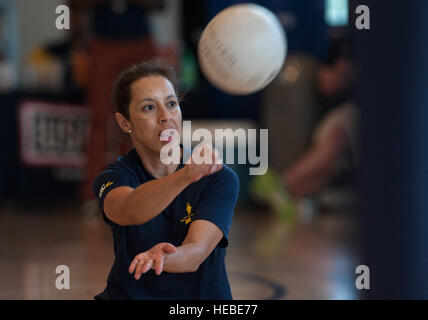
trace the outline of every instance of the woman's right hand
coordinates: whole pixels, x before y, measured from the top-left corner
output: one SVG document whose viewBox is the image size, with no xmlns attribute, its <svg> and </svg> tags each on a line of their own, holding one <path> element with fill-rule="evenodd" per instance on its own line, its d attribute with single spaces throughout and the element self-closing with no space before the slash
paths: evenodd
<svg viewBox="0 0 428 320">
<path fill-rule="evenodd" d="M 205 143 L 196 147 L 193 151 L 192 156 L 186 161 L 185 165 L 184 170 L 186 170 L 187 176 L 192 183 L 197 181 L 203 177 L 214 173 L 221 170 L 223 166 L 219 153 L 216 149 L 209 144 Z"/>
<path fill-rule="evenodd" d="M 177 248 L 170 243 L 163 242 L 156 245 L 147 251 L 139 254 L 134 258 L 129 267 L 129 273 L 131 274 L 135 272 L 134 277 L 138 281 L 143 273 L 144 274 L 152 269 L 155 270 L 156 275 L 160 275 L 163 270 L 164 260 L 167 254 L 172 254 L 177 252 Z"/>
</svg>

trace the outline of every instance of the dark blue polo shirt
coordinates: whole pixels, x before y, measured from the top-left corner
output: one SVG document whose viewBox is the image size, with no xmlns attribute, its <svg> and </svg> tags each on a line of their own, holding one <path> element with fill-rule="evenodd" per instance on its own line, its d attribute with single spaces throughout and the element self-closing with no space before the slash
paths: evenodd
<svg viewBox="0 0 428 320">
<path fill-rule="evenodd" d="M 120 226 L 108 219 L 103 210 L 103 203 L 106 196 L 113 189 L 122 186 L 136 187 L 155 178 L 145 170 L 135 149 L 132 149 L 127 155 L 120 157 L 96 178 L 93 185 L 94 194 L 98 199 L 104 219 L 111 228 L 113 235 L 115 259 L 108 278 L 106 289 L 94 298 L 99 299 L 232 299 L 231 291 L 225 266 L 226 248 L 228 244 L 228 236 L 237 199 L 239 187 L 239 183 L 236 173 L 224 165 L 222 170 L 201 179 L 191 184 L 174 199 L 165 210 L 151 220 L 139 226 Z M 160 242 L 168 242 L 176 246 L 180 246 L 186 237 L 190 224 L 197 219 L 207 220 L 215 224 L 223 233 L 223 238 L 207 258 L 200 266 L 196 272 L 184 273 L 171 273 L 163 272 L 158 277 L 153 270 L 141 275 L 140 280 L 135 280 L 132 274 L 128 272 L 129 265 L 136 255 L 148 250 Z M 184 166 L 182 160 L 177 170 Z"/>
</svg>

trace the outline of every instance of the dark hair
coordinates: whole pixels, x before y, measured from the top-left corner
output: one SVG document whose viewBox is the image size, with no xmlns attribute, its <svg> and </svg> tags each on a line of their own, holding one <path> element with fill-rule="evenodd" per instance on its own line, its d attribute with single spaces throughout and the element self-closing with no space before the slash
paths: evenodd
<svg viewBox="0 0 428 320">
<path fill-rule="evenodd" d="M 172 84 L 177 95 L 177 78 L 175 70 L 171 65 L 161 60 L 152 60 L 150 61 L 144 61 L 138 64 L 132 66 L 120 73 L 113 86 L 112 102 L 118 112 L 122 114 L 125 118 L 129 120 L 129 107 L 131 100 L 131 87 L 134 82 L 142 78 L 150 76 L 162 76 L 168 79 Z"/>
</svg>

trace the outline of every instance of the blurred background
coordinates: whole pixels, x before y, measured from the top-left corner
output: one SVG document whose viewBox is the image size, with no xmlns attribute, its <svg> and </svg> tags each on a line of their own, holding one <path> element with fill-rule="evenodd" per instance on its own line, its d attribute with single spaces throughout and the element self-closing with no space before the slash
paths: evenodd
<svg viewBox="0 0 428 320">
<path fill-rule="evenodd" d="M 349 299 L 372 298 L 428 298 L 427 253 L 428 202 L 425 195 L 428 178 L 428 95 L 425 89 L 428 71 L 426 52 L 428 45 L 427 2 L 416 0 L 397 5 L 369 1 L 339 0 L 267 0 L 251 1 L 197 0 L 39 0 L 0 0 L 0 137 L 3 148 L 0 165 L 0 299 L 90 299 L 104 289 L 113 260 L 113 244 L 110 230 L 102 219 L 92 192 L 92 181 L 104 167 L 131 148 L 115 123 L 110 100 L 111 86 L 118 73 L 132 63 L 155 58 L 165 59 L 178 69 L 180 91 L 185 94 L 181 106 L 184 120 L 192 120 L 192 128 L 269 129 L 269 167 L 278 179 L 273 182 L 275 190 L 285 189 L 287 202 L 295 208 L 294 219 L 280 219 L 268 195 L 263 199 L 255 195 L 248 165 L 231 165 L 240 179 L 240 195 L 230 235 L 230 242 L 226 259 L 234 299 Z M 231 5 L 245 2 L 258 3 L 275 13 L 287 33 L 288 53 L 284 66 L 276 79 L 263 90 L 248 96 L 231 96 L 216 89 L 205 79 L 198 66 L 197 45 L 203 29 L 218 12 Z M 71 290 L 56 290 L 57 265 L 69 265 L 71 274 Z M 370 269 L 370 289 L 356 289 L 356 267 L 364 264 Z M 356 29 L 357 8 L 362 3 L 370 9 L 370 29 Z M 60 14 L 55 11 L 60 4 L 70 8 L 70 29 L 58 29 L 55 23 Z"/>
</svg>

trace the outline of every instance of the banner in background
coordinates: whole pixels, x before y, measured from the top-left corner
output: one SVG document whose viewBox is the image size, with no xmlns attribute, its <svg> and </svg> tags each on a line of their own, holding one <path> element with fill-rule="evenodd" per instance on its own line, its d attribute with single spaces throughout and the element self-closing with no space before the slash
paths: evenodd
<svg viewBox="0 0 428 320">
<path fill-rule="evenodd" d="M 19 113 L 20 157 L 23 164 L 29 166 L 75 167 L 83 167 L 86 160 L 85 149 L 88 139 L 90 114 L 88 109 L 82 106 L 30 100 L 31 101 L 24 101 L 20 106 Z"/>
</svg>

